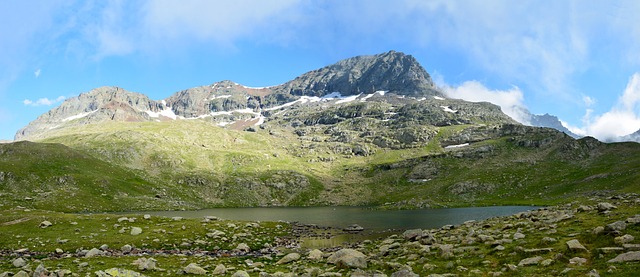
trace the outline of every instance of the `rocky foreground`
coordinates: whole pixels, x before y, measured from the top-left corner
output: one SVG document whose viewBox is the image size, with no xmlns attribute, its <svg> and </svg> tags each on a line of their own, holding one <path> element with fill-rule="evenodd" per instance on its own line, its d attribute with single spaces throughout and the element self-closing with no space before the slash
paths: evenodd
<svg viewBox="0 0 640 277">
<path fill-rule="evenodd" d="M 233 222 L 210 217 L 200 220 L 190 220 L 179 218 L 160 218 L 145 216 L 79 215 L 26 211 L 18 209 L 0 212 L 0 276 L 173 276 L 177 275 L 236 276 L 551 276 L 635 276 L 640 270 L 640 210 L 640 198 L 636 193 L 610 197 L 594 197 L 559 206 L 555 206 L 509 216 L 445 226 L 438 229 L 408 230 L 373 240 L 363 239 L 357 242 L 327 248 L 315 249 L 303 247 L 305 239 L 338 235 L 342 231 L 287 223 L 251 222 Z"/>
</svg>

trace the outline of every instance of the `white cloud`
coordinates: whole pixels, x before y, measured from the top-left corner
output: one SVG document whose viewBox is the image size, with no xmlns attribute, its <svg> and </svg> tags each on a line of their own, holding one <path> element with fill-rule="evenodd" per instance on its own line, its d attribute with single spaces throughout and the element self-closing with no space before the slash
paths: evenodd
<svg viewBox="0 0 640 277">
<path fill-rule="evenodd" d="M 55 104 L 59 103 L 65 100 L 67 98 L 63 96 L 60 96 L 54 99 L 42 98 L 41 98 L 35 101 L 28 99 L 23 100 L 23 104 L 27 106 L 51 106 Z"/>
<path fill-rule="evenodd" d="M 526 125 L 530 123 L 530 114 L 524 104 L 524 99 L 522 91 L 517 87 L 513 87 L 508 90 L 492 90 L 487 88 L 479 82 L 475 81 L 468 81 L 457 87 L 444 86 L 444 90 L 446 95 L 451 98 L 455 98 L 473 102 L 489 102 L 500 106 L 503 112 L 515 120 Z"/>
<path fill-rule="evenodd" d="M 34 71 L 34 75 L 37 79 L 39 77 L 41 73 L 41 69 L 36 69 L 38 70 Z"/>
<path fill-rule="evenodd" d="M 605 141 L 616 140 L 621 136 L 624 136 L 640 130 L 640 72 L 632 75 L 623 93 L 618 99 L 616 105 L 606 112 L 602 114 L 593 116 L 593 109 L 587 109 L 583 118 L 583 127 L 581 128 L 564 124 L 573 132 L 583 135 L 589 135 Z"/>
</svg>

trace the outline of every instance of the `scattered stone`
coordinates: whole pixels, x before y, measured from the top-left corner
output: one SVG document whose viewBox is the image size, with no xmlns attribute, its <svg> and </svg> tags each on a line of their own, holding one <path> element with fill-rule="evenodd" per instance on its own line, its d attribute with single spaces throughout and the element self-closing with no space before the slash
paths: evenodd
<svg viewBox="0 0 640 277">
<path fill-rule="evenodd" d="M 121 217 L 116 220 L 119 222 L 129 221 L 129 218 L 127 217 Z"/>
<path fill-rule="evenodd" d="M 212 275 L 222 275 L 226 274 L 227 270 L 225 266 L 222 264 L 218 264 L 215 268 L 212 273 Z"/>
<path fill-rule="evenodd" d="M 140 235 L 142 233 L 142 229 L 139 227 L 132 227 L 130 233 L 132 235 Z"/>
<path fill-rule="evenodd" d="M 175 216 L 177 217 L 174 217 L 170 218 L 174 221 L 179 221 L 183 220 L 183 217 Z"/>
<path fill-rule="evenodd" d="M 536 248 L 532 249 L 525 249 L 524 252 L 527 253 L 544 253 L 553 252 L 554 249 L 552 248 Z"/>
<path fill-rule="evenodd" d="M 249 246 L 245 243 L 240 243 L 236 246 L 235 250 L 237 251 L 244 252 L 251 252 L 251 250 Z"/>
<path fill-rule="evenodd" d="M 156 264 L 157 262 L 158 261 L 152 258 L 146 258 L 142 257 L 132 262 L 132 265 L 134 265 L 138 267 L 138 269 L 143 271 L 148 270 L 156 270 L 158 269 Z"/>
<path fill-rule="evenodd" d="M 367 263 L 366 256 L 362 253 L 356 250 L 352 249 L 342 249 L 337 251 L 328 258 L 327 262 L 331 264 L 335 264 L 339 267 L 356 268 L 364 269 L 367 268 Z"/>
<path fill-rule="evenodd" d="M 412 272 L 412 271 L 408 269 L 404 269 L 399 271 L 398 271 L 391 274 L 391 277 L 419 277 L 419 275 Z"/>
<path fill-rule="evenodd" d="M 185 272 L 189 274 L 200 275 L 204 275 L 206 274 L 206 270 L 205 270 L 201 267 L 198 265 L 194 263 L 191 263 L 185 267 L 184 270 Z"/>
<path fill-rule="evenodd" d="M 526 237 L 524 234 L 517 232 L 513 235 L 513 238 L 514 240 L 523 239 Z"/>
<path fill-rule="evenodd" d="M 439 246 L 441 253 L 440 252 L 441 257 L 447 259 L 447 258 L 451 258 L 454 256 L 453 249 L 454 246 L 450 244 L 444 244 Z"/>
<path fill-rule="evenodd" d="M 323 259 L 323 254 L 324 254 L 321 250 L 315 249 L 314 249 L 310 251 L 307 258 L 311 260 L 318 261 Z"/>
<path fill-rule="evenodd" d="M 594 228 L 592 232 L 594 235 L 598 235 L 604 233 L 605 229 L 603 226 L 598 226 Z"/>
<path fill-rule="evenodd" d="M 39 277 L 42 276 L 49 276 L 49 271 L 46 269 L 42 263 L 40 263 L 37 267 L 33 273 L 33 276 Z"/>
<path fill-rule="evenodd" d="M 494 249 L 498 251 L 502 251 L 506 249 L 505 247 L 501 245 L 497 245 Z"/>
<path fill-rule="evenodd" d="M 147 220 L 151 219 L 151 215 L 149 214 L 144 214 L 143 217 L 143 219 Z"/>
<path fill-rule="evenodd" d="M 587 261 L 587 259 L 579 257 L 574 257 L 575 258 L 571 258 L 569 261 L 570 264 L 582 265 L 586 263 Z"/>
<path fill-rule="evenodd" d="M 422 235 L 423 231 L 420 229 L 413 229 L 409 230 L 406 230 L 402 235 L 405 240 L 413 241 L 418 240 L 419 240 Z"/>
<path fill-rule="evenodd" d="M 536 265 L 540 263 L 543 259 L 541 256 L 537 256 L 529 258 L 528 258 L 521 260 L 518 264 L 518 266 L 523 266 Z"/>
<path fill-rule="evenodd" d="M 13 259 L 12 265 L 15 267 L 19 268 L 23 267 L 27 265 L 27 262 L 21 257 L 19 257 L 14 260 Z"/>
<path fill-rule="evenodd" d="M 579 212 L 584 212 L 593 210 L 593 208 L 591 206 L 581 205 L 577 208 L 578 213 Z"/>
<path fill-rule="evenodd" d="M 617 207 L 609 203 L 605 202 L 600 202 L 602 203 L 598 203 L 597 206 L 598 211 L 603 212 L 608 211 L 612 209 L 616 209 Z"/>
<path fill-rule="evenodd" d="M 250 276 L 246 271 L 240 270 L 236 272 L 232 275 L 230 276 L 235 277 L 250 277 Z"/>
<path fill-rule="evenodd" d="M 551 265 L 554 261 L 553 259 L 546 259 L 544 260 L 539 264 L 546 267 Z"/>
<path fill-rule="evenodd" d="M 622 231 L 626 229 L 626 225 L 625 221 L 616 221 L 616 222 L 609 224 L 605 226 L 605 231 L 607 232 L 611 232 Z"/>
<path fill-rule="evenodd" d="M 125 254 L 127 254 L 131 252 L 133 248 L 131 245 L 127 244 L 121 247 L 121 251 Z"/>
<path fill-rule="evenodd" d="M 634 251 L 630 252 L 625 252 L 627 253 L 620 254 L 616 257 L 615 258 L 608 261 L 610 263 L 626 262 L 633 261 L 640 261 L 640 251 Z"/>
<path fill-rule="evenodd" d="M 610 253 L 621 252 L 625 250 L 623 247 L 605 247 L 601 248 L 598 248 L 598 251 L 605 254 Z"/>
<path fill-rule="evenodd" d="M 100 246 L 99 249 L 105 251 L 109 249 L 108 245 L 104 244 Z"/>
<path fill-rule="evenodd" d="M 41 228 L 45 228 L 49 227 L 53 225 L 50 221 L 45 221 L 47 220 L 43 221 L 39 224 L 40 229 Z"/>
<path fill-rule="evenodd" d="M 92 249 L 88 251 L 85 255 L 86 258 L 97 256 L 100 256 L 104 254 L 103 251 L 100 250 L 96 248 L 92 248 Z"/>
<path fill-rule="evenodd" d="M 134 271 L 120 268 L 113 268 L 102 271 L 99 271 L 95 272 L 96 276 L 99 277 L 144 277 L 145 275 L 139 273 Z"/>
<path fill-rule="evenodd" d="M 636 251 L 640 250 L 640 244 L 623 244 L 623 248 L 626 250 L 631 251 Z"/>
<path fill-rule="evenodd" d="M 62 254 L 65 252 L 60 248 L 56 248 L 55 251 L 56 254 Z"/>
<path fill-rule="evenodd" d="M 275 264 L 286 264 L 295 261 L 299 260 L 301 258 L 300 254 L 296 253 L 290 253 L 286 255 Z"/>
<path fill-rule="evenodd" d="M 364 228 L 357 224 L 353 224 L 343 229 L 343 231 L 351 233 L 355 233 L 360 232 L 364 230 Z"/>
<path fill-rule="evenodd" d="M 617 244 L 626 244 L 634 240 L 634 237 L 628 234 L 625 234 L 625 235 L 617 237 L 614 238 L 614 242 Z"/>
<path fill-rule="evenodd" d="M 30 277 L 28 273 L 22 270 L 20 271 L 14 275 L 12 276 L 15 277 Z"/>
<path fill-rule="evenodd" d="M 626 219 L 626 223 L 630 224 L 631 225 L 636 225 L 640 224 L 640 215 L 635 215 L 634 217 L 628 218 Z"/>
<path fill-rule="evenodd" d="M 576 239 L 572 239 L 574 240 L 567 241 L 566 244 L 570 251 L 579 252 L 583 251 L 585 252 L 589 251 Z"/>
</svg>

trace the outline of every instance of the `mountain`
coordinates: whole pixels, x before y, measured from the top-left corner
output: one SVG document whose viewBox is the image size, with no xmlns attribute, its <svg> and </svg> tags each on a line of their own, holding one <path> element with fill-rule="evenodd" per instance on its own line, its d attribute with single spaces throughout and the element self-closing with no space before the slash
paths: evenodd
<svg viewBox="0 0 640 277">
<path fill-rule="evenodd" d="M 623 136 L 616 140 L 619 141 L 627 141 L 636 142 L 640 142 L 640 130 L 637 131 L 628 135 Z"/>
<path fill-rule="evenodd" d="M 63 209 L 49 195 L 64 202 L 73 201 L 73 210 L 188 209 L 229 206 L 371 205 L 404 208 L 504 204 L 533 204 L 546 205 L 609 191 L 638 191 L 640 176 L 634 165 L 640 164 L 640 145 L 635 143 L 606 144 L 588 137 L 577 140 L 556 129 L 521 125 L 503 113 L 498 106 L 485 102 L 477 103 L 443 97 L 426 72 L 411 56 L 393 51 L 377 55 L 355 57 L 305 74 L 280 86 L 253 89 L 228 80 L 177 92 L 164 100 L 154 101 L 144 95 L 113 87 L 98 88 L 70 99 L 40 117 L 18 132 L 16 140 L 33 140 L 0 146 L 0 181 L 11 186 L 0 186 L 0 205 Z M 557 117 L 532 115 L 533 124 L 560 127 Z M 65 193 L 82 192 L 82 201 L 71 200 Z M 75 181 L 59 183 L 70 178 Z"/>
<path fill-rule="evenodd" d="M 551 114 L 537 115 L 532 114 L 530 118 L 530 124 L 533 126 L 542 127 L 546 127 L 555 129 L 565 133 L 570 136 L 574 138 L 579 138 L 582 137 L 572 132 L 563 125 L 557 116 L 549 115 Z"/>
</svg>

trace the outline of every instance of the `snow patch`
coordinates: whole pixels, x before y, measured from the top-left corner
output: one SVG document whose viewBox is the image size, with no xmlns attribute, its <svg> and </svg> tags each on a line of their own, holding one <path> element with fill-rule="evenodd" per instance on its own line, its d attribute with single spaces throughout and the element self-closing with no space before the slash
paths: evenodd
<svg viewBox="0 0 640 277">
<path fill-rule="evenodd" d="M 454 145 L 450 145 L 445 147 L 445 149 L 459 148 L 469 146 L 469 143 L 462 143 L 464 144 Z"/>
<path fill-rule="evenodd" d="M 456 113 L 457 111 L 458 110 L 453 110 L 448 106 L 440 106 L 445 112 Z"/>
<path fill-rule="evenodd" d="M 166 108 L 159 112 L 155 112 L 148 110 L 149 111 L 145 111 L 150 117 L 155 118 L 162 116 L 175 120 L 177 119 L 177 115 L 175 114 L 171 108 L 166 109 Z"/>
<path fill-rule="evenodd" d="M 86 112 L 82 113 L 72 116 L 66 118 L 62 120 L 64 122 L 71 121 L 73 120 L 82 118 L 87 116 L 91 114 L 96 112 L 98 110 L 93 110 L 95 111 Z"/>
<path fill-rule="evenodd" d="M 264 123 L 265 121 L 265 117 L 261 115 L 258 118 L 258 122 L 255 123 L 254 126 L 258 126 Z"/>
<path fill-rule="evenodd" d="M 233 95 L 212 95 L 211 98 L 205 100 L 211 101 L 216 99 L 227 98 L 231 97 Z"/>
<path fill-rule="evenodd" d="M 342 98 L 339 99 L 341 100 L 336 101 L 336 104 L 339 104 L 351 102 L 357 99 L 357 98 L 362 95 L 361 94 L 355 95 L 354 95 Z"/>
<path fill-rule="evenodd" d="M 329 100 L 331 99 L 342 98 L 342 96 L 340 92 L 333 92 L 331 93 L 330 93 L 324 96 L 322 96 L 322 99 L 329 99 Z"/>
<path fill-rule="evenodd" d="M 380 96 L 384 96 L 384 94 L 388 91 L 377 91 L 371 94 L 368 94 L 359 101 L 362 101 L 363 102 L 372 97 L 376 94 L 379 94 Z"/>
<path fill-rule="evenodd" d="M 445 98 L 437 96 L 433 96 L 434 99 L 439 100 L 445 100 Z"/>
</svg>

